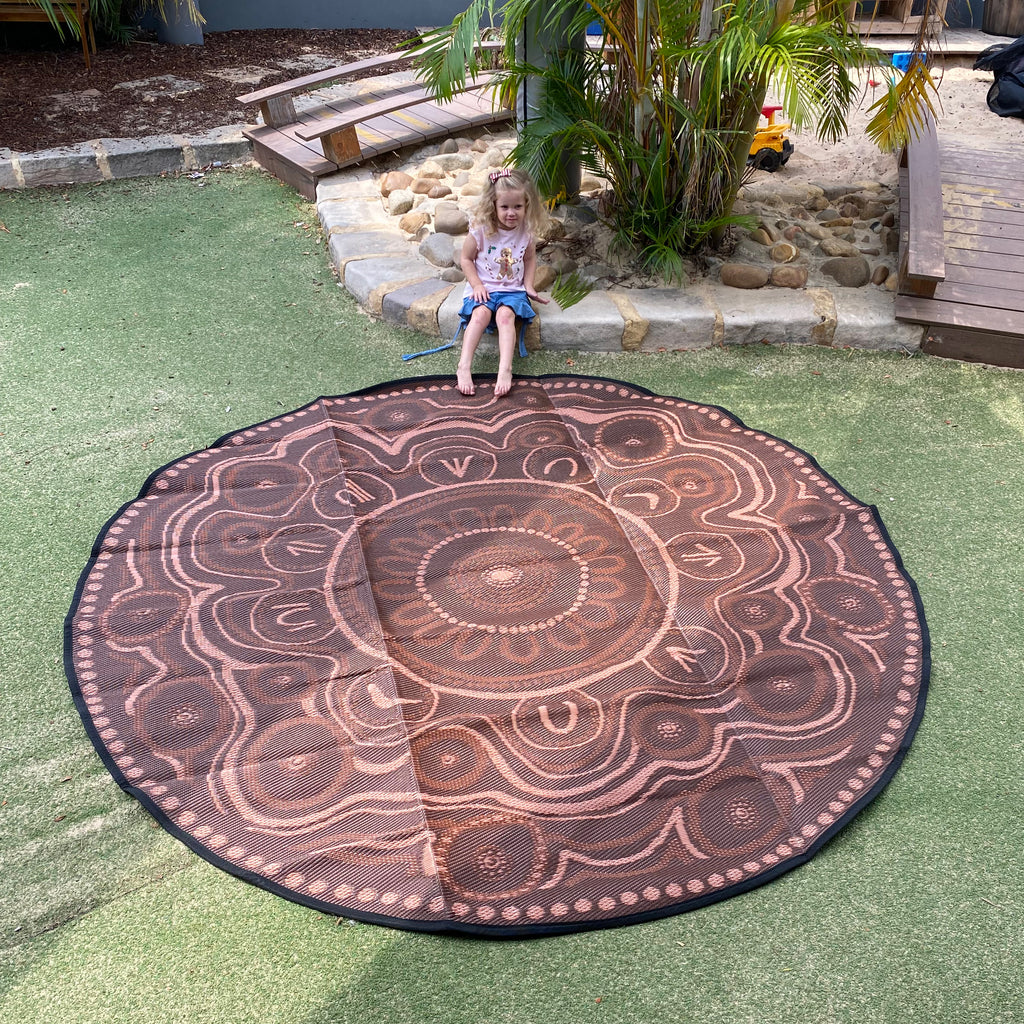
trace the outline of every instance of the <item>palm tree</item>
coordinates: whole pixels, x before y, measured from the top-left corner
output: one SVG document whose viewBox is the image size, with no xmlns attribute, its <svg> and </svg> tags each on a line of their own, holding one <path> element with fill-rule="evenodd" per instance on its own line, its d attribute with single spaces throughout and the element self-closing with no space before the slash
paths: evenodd
<svg viewBox="0 0 1024 1024">
<path fill-rule="evenodd" d="M 883 149 L 894 150 L 919 128 L 932 107 L 933 84 L 925 63 L 914 63 L 905 75 L 896 74 L 885 55 L 866 46 L 847 24 L 848 0 L 589 0 L 475 0 L 451 24 L 424 37 L 416 51 L 419 74 L 438 99 L 446 99 L 480 69 L 479 42 L 482 25 L 501 25 L 505 46 L 499 86 L 506 101 L 529 80 L 543 84 L 533 117 L 519 123 L 519 139 L 511 159 L 531 171 L 550 198 L 565 192 L 565 153 L 577 153 L 584 167 L 608 178 L 611 185 L 610 219 L 618 242 L 653 271 L 675 277 L 682 272 L 683 258 L 717 242 L 726 226 L 736 221 L 732 210 L 767 91 L 774 90 L 794 125 L 814 125 L 820 137 L 833 142 L 847 132 L 847 117 L 859 90 L 855 77 L 859 68 L 874 68 L 887 87 L 867 131 Z M 541 38 L 555 39 L 542 64 L 526 61 L 516 43 L 527 26 Z M 596 17 L 605 26 L 602 48 L 573 45 Z M 924 29 L 915 46 L 925 46 Z"/>
</svg>

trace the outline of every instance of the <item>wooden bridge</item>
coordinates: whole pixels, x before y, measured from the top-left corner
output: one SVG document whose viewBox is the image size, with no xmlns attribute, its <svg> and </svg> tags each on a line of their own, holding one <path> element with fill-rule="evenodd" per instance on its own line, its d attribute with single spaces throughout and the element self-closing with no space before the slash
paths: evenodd
<svg viewBox="0 0 1024 1024">
<path fill-rule="evenodd" d="M 435 103 L 421 85 L 412 81 L 368 80 L 351 97 L 327 100 L 306 109 L 296 109 L 294 97 L 342 80 L 409 65 L 409 53 L 400 51 L 328 69 L 238 97 L 240 104 L 259 104 L 264 124 L 245 128 L 244 135 L 252 142 L 257 163 L 313 201 L 318 180 L 338 170 L 381 154 L 485 125 L 508 121 L 513 112 L 494 102 L 491 77 L 485 74 L 468 82 L 466 88 L 449 103 Z"/>
<path fill-rule="evenodd" d="M 895 307 L 896 319 L 926 325 L 923 351 L 961 359 L 1024 368 L 1024 162 L 1002 149 L 985 149 L 945 135 L 930 120 L 926 131 L 905 149 L 900 168 L 901 238 L 899 284 Z"/>
</svg>

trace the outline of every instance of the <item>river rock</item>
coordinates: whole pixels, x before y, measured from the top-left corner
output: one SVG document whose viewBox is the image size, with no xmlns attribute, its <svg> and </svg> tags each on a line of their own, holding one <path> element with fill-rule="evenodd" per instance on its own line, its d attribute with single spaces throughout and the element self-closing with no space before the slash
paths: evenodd
<svg viewBox="0 0 1024 1024">
<path fill-rule="evenodd" d="M 888 227 L 894 226 L 895 222 L 895 214 L 892 210 L 888 210 L 880 216 L 881 225 Z"/>
<path fill-rule="evenodd" d="M 549 243 L 564 238 L 566 234 L 566 229 L 562 222 L 553 217 L 548 217 L 542 227 L 538 234 L 538 243 Z"/>
<path fill-rule="evenodd" d="M 469 221 L 468 215 L 454 203 L 442 201 L 436 207 L 434 216 L 435 232 L 451 235 L 459 235 L 464 234 L 468 231 Z"/>
<path fill-rule="evenodd" d="M 859 251 L 855 245 L 840 238 L 834 237 L 826 237 L 820 241 L 819 246 L 820 251 L 825 255 L 829 257 L 854 257 L 860 255 Z"/>
<path fill-rule="evenodd" d="M 600 282 L 607 278 L 611 277 L 614 273 L 613 269 L 605 263 L 595 263 L 586 266 L 580 269 L 579 274 L 580 279 L 595 286 Z"/>
<path fill-rule="evenodd" d="M 421 211 L 412 211 L 403 215 L 399 221 L 399 228 L 403 231 L 409 234 L 414 234 L 422 227 L 429 223 L 430 218 L 428 213 Z"/>
<path fill-rule="evenodd" d="M 447 138 L 438 146 L 438 153 L 442 155 L 454 153 L 458 152 L 458 144 L 454 138 Z"/>
<path fill-rule="evenodd" d="M 575 225 L 582 226 L 595 223 L 598 218 L 594 210 L 584 203 L 570 205 L 565 203 L 559 208 L 563 223 L 567 228 Z"/>
<path fill-rule="evenodd" d="M 403 171 L 395 170 L 387 173 L 383 178 L 381 182 L 381 192 L 384 197 L 389 197 L 391 193 L 397 190 L 407 189 L 413 180 L 411 176 Z"/>
<path fill-rule="evenodd" d="M 886 203 L 876 200 L 872 200 L 864 203 L 861 210 L 861 217 L 864 219 L 881 218 L 890 212 Z"/>
<path fill-rule="evenodd" d="M 445 176 L 445 172 L 439 161 L 440 158 L 426 161 L 418 168 L 417 177 L 438 179 Z"/>
<path fill-rule="evenodd" d="M 438 182 L 436 178 L 418 177 L 407 187 L 414 194 L 420 194 L 427 195 Z"/>
<path fill-rule="evenodd" d="M 795 289 L 804 288 L 808 280 L 808 270 L 805 266 L 795 265 L 780 265 L 773 268 L 770 275 L 771 284 L 778 287 L 786 287 Z"/>
<path fill-rule="evenodd" d="M 750 232 L 749 236 L 751 240 L 756 242 L 766 247 L 771 245 L 773 240 L 768 231 L 762 225 Z"/>
<path fill-rule="evenodd" d="M 550 264 L 551 268 L 559 275 L 569 276 L 578 269 L 578 265 L 576 261 L 564 254 L 559 254 L 552 258 Z"/>
<path fill-rule="evenodd" d="M 825 261 L 821 266 L 821 272 L 832 278 L 842 287 L 861 287 L 869 282 L 871 275 L 871 269 L 867 260 L 862 256 L 839 256 Z"/>
<path fill-rule="evenodd" d="M 841 200 L 856 189 L 849 183 L 812 182 L 812 184 L 819 188 L 828 201 L 833 203 Z"/>
<path fill-rule="evenodd" d="M 875 285 L 880 285 L 884 284 L 889 276 L 890 272 L 889 268 L 883 264 L 879 264 L 874 269 L 871 276 L 871 283 Z"/>
<path fill-rule="evenodd" d="M 737 243 L 731 253 L 731 262 L 738 263 L 749 263 L 757 265 L 767 263 L 769 256 L 769 252 L 765 246 L 749 238 L 741 238 Z"/>
<path fill-rule="evenodd" d="M 536 268 L 534 282 L 537 291 L 545 291 L 549 290 L 558 276 L 556 271 L 550 266 L 546 264 L 538 264 Z"/>
<path fill-rule="evenodd" d="M 501 150 L 496 147 L 491 147 L 479 157 L 476 162 L 476 166 L 482 168 L 499 168 L 503 166 L 505 162 L 505 156 Z"/>
<path fill-rule="evenodd" d="M 428 198 L 435 199 L 440 199 L 452 194 L 452 188 L 443 183 L 437 182 L 431 187 L 427 193 Z"/>
<path fill-rule="evenodd" d="M 455 262 L 453 254 L 453 240 L 450 234 L 434 232 L 426 236 L 418 248 L 419 253 L 433 265 L 441 268 L 452 267 Z"/>
<path fill-rule="evenodd" d="M 392 216 L 400 216 L 406 213 L 412 209 L 414 200 L 414 195 L 409 189 L 401 188 L 390 192 L 387 197 L 388 211 Z"/>
<path fill-rule="evenodd" d="M 474 158 L 468 153 L 453 152 L 451 153 L 441 154 L 437 157 L 435 162 L 447 173 L 451 173 L 455 171 L 471 169 L 475 164 Z"/>
<path fill-rule="evenodd" d="M 722 284 L 732 287 L 746 289 L 755 289 L 760 288 L 767 284 L 770 276 L 769 271 L 765 268 L 749 264 L 733 263 L 726 263 L 721 267 L 720 278 Z"/>
<path fill-rule="evenodd" d="M 796 259 L 799 254 L 799 250 L 796 245 L 789 241 L 777 242 L 770 250 L 770 256 L 775 263 L 788 263 Z"/>
</svg>

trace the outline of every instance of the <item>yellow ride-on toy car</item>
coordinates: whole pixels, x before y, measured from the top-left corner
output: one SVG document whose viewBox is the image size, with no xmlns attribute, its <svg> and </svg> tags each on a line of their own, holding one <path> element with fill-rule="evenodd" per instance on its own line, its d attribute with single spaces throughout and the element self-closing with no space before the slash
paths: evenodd
<svg viewBox="0 0 1024 1024">
<path fill-rule="evenodd" d="M 774 114 L 784 108 L 777 105 L 767 105 L 762 107 L 762 114 L 768 121 L 767 125 L 757 127 L 747 160 L 749 166 L 771 172 L 776 171 L 789 160 L 794 148 L 792 142 L 785 137 L 783 132 L 791 126 L 787 123 L 776 123 Z"/>
</svg>

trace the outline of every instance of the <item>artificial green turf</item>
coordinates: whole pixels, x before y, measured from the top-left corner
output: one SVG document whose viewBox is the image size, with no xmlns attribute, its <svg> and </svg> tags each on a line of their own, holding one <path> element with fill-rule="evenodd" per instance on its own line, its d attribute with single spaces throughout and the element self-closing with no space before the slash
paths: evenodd
<svg viewBox="0 0 1024 1024">
<path fill-rule="evenodd" d="M 61 662 L 62 622 L 96 534 L 153 470 L 229 432 L 303 404 L 396 377 L 453 371 L 453 352 L 405 364 L 400 353 L 423 347 L 424 339 L 370 322 L 332 279 L 312 208 L 271 178 L 238 171 L 200 179 L 145 180 L 0 195 L 0 503 L 0 674 L 4 725 L 0 749 L 0 1022 L 153 1022 L 474 1022 L 800 1022 L 1008 1022 L 1021 1020 L 1024 943 L 1022 633 L 1024 578 L 1019 538 L 1024 490 L 1024 375 L 924 357 L 763 346 L 677 355 L 533 354 L 518 372 L 599 374 L 716 405 L 813 453 L 825 469 L 860 499 L 875 503 L 920 590 L 932 634 L 934 665 L 928 710 L 907 760 L 883 795 L 804 867 L 766 886 L 710 908 L 639 926 L 532 941 L 497 942 L 430 936 L 341 923 L 247 885 L 211 867 L 159 829 L 111 780 L 91 747 L 71 701 Z M 481 352 L 480 369 L 494 370 L 494 358 Z"/>
</svg>

